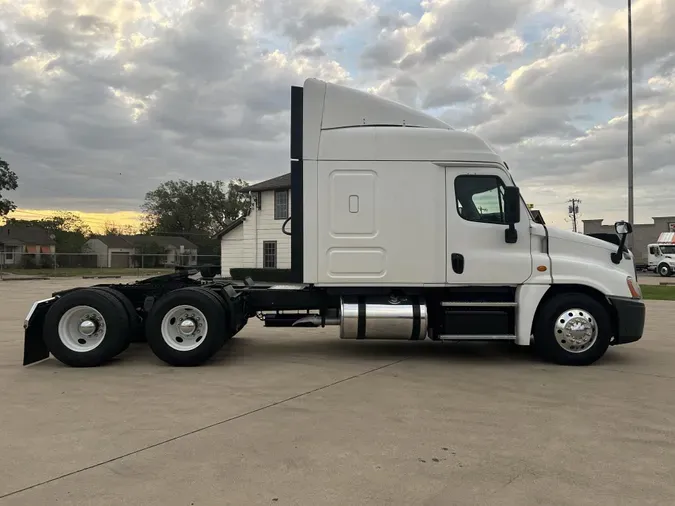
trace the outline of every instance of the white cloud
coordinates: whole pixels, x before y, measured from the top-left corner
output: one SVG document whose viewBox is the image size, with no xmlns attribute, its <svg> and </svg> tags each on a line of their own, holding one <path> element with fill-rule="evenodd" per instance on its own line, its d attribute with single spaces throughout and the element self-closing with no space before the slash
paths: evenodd
<svg viewBox="0 0 675 506">
<path fill-rule="evenodd" d="M 18 204 L 25 206 L 137 209 L 145 193 L 167 177 L 264 179 L 288 170 L 289 86 L 312 76 L 349 84 L 431 111 L 457 127 L 478 133 L 503 153 L 529 200 L 542 209 L 548 219 L 562 224 L 568 197 L 580 197 L 586 217 L 625 218 L 626 154 L 626 2 L 613 0 L 423 0 L 416 6 L 413 0 L 234 0 L 225 3 L 214 0 L 0 0 L 0 154 L 19 174 Z M 637 217 L 645 221 L 652 215 L 674 214 L 675 154 L 675 2 L 668 0 L 635 0 L 633 13 L 635 54 L 635 177 Z"/>
</svg>

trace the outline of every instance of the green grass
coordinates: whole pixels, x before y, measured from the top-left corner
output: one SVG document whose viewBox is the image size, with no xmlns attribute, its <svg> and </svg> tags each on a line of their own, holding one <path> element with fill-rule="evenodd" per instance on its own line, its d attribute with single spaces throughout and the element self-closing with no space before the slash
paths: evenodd
<svg viewBox="0 0 675 506">
<path fill-rule="evenodd" d="M 57 268 L 53 269 L 0 269 L 0 278 L 4 274 L 12 274 L 33 276 L 46 277 L 75 277 L 100 275 L 129 276 L 150 276 L 174 272 L 174 268 Z"/>
<path fill-rule="evenodd" d="M 640 286 L 642 293 L 644 299 L 649 300 L 660 300 L 675 301 L 675 284 L 673 285 L 642 285 Z"/>
</svg>

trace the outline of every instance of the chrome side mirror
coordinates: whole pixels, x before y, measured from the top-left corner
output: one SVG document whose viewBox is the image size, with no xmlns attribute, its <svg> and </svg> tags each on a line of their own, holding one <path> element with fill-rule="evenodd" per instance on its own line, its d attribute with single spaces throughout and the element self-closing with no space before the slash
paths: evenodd
<svg viewBox="0 0 675 506">
<path fill-rule="evenodd" d="M 618 264 L 620 263 L 623 256 L 623 252 L 626 248 L 625 249 L 626 236 L 632 232 L 632 226 L 629 222 L 623 221 L 619 221 L 615 223 L 615 229 L 616 233 L 620 236 L 620 243 L 616 252 L 611 254 L 611 259 L 613 263 Z"/>
<path fill-rule="evenodd" d="M 617 235 L 622 236 L 629 234 L 632 232 L 632 227 L 630 223 L 625 221 L 617 221 L 615 224 L 615 230 L 617 234 Z"/>
</svg>

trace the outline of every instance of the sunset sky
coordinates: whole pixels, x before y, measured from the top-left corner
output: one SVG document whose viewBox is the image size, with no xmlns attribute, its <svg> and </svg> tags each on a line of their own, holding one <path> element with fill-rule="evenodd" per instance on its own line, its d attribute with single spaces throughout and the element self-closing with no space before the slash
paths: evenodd
<svg viewBox="0 0 675 506">
<path fill-rule="evenodd" d="M 23 212 L 14 216 L 36 217 L 57 210 L 77 211 L 95 230 L 107 221 L 134 225 L 145 193 L 167 179 L 226 180 L 236 177 L 257 182 L 289 171 L 289 88 L 312 76 L 356 87 L 432 112 L 455 127 L 481 135 L 505 157 L 528 202 L 541 209 L 547 221 L 566 227 L 567 199 L 581 198 L 582 218 L 604 218 L 609 222 L 627 217 L 626 184 L 626 0 L 228 0 L 0 0 L 0 154 L 19 176 L 20 190 L 3 195 L 14 199 Z M 675 0 L 635 0 L 634 5 L 635 82 L 635 188 L 636 220 L 643 223 L 653 216 L 675 213 Z"/>
<path fill-rule="evenodd" d="M 79 216 L 84 222 L 88 224 L 94 233 L 101 233 L 107 223 L 113 223 L 120 226 L 125 225 L 129 225 L 137 228 L 140 224 L 140 213 L 129 211 L 107 212 L 84 212 L 76 210 L 67 210 Z M 63 209 L 19 209 L 9 216 L 17 219 L 34 220 L 51 216 L 57 213 L 64 211 Z"/>
</svg>

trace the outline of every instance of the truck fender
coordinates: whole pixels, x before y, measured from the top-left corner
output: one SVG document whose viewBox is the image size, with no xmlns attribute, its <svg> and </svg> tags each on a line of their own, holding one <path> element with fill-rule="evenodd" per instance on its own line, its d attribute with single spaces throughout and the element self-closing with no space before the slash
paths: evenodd
<svg viewBox="0 0 675 506">
<path fill-rule="evenodd" d="M 31 307 L 24 321 L 24 346 L 23 365 L 26 366 L 49 358 L 50 353 L 43 339 L 43 327 L 46 315 L 51 305 L 56 300 L 55 296 L 51 298 L 35 301 Z"/>
<path fill-rule="evenodd" d="M 518 287 L 516 291 L 517 312 L 516 329 L 516 344 L 524 346 L 530 345 L 532 333 L 532 324 L 537 310 L 541 301 L 551 286 L 550 284 L 523 284 Z"/>
</svg>

